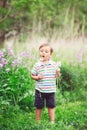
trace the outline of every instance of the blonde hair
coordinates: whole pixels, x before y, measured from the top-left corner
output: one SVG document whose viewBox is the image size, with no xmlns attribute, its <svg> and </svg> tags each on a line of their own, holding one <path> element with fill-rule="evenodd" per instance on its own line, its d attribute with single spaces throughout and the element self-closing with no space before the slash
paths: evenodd
<svg viewBox="0 0 87 130">
<path fill-rule="evenodd" d="M 40 45 L 39 50 L 43 47 L 48 46 L 50 47 L 50 51 L 52 55 L 53 52 L 53 48 L 51 47 L 50 46 L 48 43 L 43 43 L 45 44 Z"/>
</svg>

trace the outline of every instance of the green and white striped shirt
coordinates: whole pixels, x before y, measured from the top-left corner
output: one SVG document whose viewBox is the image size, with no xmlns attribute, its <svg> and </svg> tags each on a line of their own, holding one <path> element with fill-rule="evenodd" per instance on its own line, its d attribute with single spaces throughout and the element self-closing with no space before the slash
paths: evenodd
<svg viewBox="0 0 87 130">
<path fill-rule="evenodd" d="M 36 81 L 36 90 L 37 90 L 44 93 L 49 93 L 56 92 L 56 63 L 54 61 L 50 60 L 49 61 L 49 62 L 45 64 L 40 61 L 35 64 L 31 72 L 32 74 L 36 76 L 37 75 L 40 73 L 44 74 L 43 75 L 43 78 L 40 80 Z"/>
</svg>

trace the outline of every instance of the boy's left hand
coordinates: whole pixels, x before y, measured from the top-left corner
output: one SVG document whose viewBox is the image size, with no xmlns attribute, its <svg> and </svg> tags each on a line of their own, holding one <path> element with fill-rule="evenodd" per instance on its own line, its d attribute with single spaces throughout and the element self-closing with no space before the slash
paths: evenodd
<svg viewBox="0 0 87 130">
<path fill-rule="evenodd" d="M 56 78 L 60 76 L 61 76 L 60 71 L 56 70 Z"/>
</svg>

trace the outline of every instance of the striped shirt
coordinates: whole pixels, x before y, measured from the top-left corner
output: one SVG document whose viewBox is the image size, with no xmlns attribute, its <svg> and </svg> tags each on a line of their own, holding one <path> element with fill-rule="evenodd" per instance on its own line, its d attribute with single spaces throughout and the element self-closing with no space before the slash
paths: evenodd
<svg viewBox="0 0 87 130">
<path fill-rule="evenodd" d="M 54 61 L 50 60 L 49 62 L 45 64 L 41 62 L 40 61 L 36 63 L 31 71 L 32 74 L 35 75 L 39 75 L 37 74 L 42 73 L 43 74 L 43 78 L 41 80 L 37 80 L 36 83 L 36 90 L 41 91 L 39 92 L 47 93 L 56 92 L 56 63 Z"/>
</svg>

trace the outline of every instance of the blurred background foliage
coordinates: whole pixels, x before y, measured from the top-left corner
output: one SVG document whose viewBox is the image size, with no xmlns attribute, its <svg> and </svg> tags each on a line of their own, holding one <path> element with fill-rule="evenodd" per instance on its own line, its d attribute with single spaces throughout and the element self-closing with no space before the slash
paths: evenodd
<svg viewBox="0 0 87 130">
<path fill-rule="evenodd" d="M 0 37 L 3 37 L 5 33 L 6 33 L 12 30 L 17 30 L 18 32 L 22 31 L 26 32 L 24 31 L 30 32 L 36 29 L 35 26 L 37 27 L 38 25 L 38 30 L 35 31 L 43 32 L 47 30 L 47 29 L 50 30 L 56 28 L 59 30 L 61 30 L 62 29 L 66 34 L 69 33 L 71 37 L 71 35 L 82 35 L 86 34 L 87 30 L 87 5 L 87 0 L 66 0 L 52 0 L 54 1 L 46 0 L 2 0 L 4 1 L 0 1 Z"/>
</svg>

